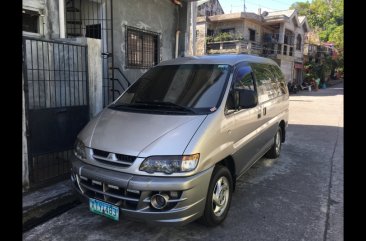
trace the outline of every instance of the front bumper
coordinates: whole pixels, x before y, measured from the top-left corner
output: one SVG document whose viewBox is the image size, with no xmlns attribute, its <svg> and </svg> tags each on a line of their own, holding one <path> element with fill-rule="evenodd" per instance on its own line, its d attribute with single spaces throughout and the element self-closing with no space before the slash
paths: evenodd
<svg viewBox="0 0 366 241">
<path fill-rule="evenodd" d="M 212 167 L 202 172 L 190 177 L 158 177 L 134 175 L 106 169 L 84 163 L 76 159 L 72 163 L 72 168 L 71 179 L 78 194 L 80 194 L 83 200 L 86 201 L 90 198 L 94 198 L 106 201 L 120 207 L 120 219 L 125 218 L 140 221 L 173 225 L 183 225 L 192 221 L 202 216 L 205 206 L 207 192 L 213 168 Z M 170 198 L 167 207 L 161 210 L 154 209 L 150 204 L 150 197 L 154 194 L 160 192 L 173 192 L 176 196 Z"/>
</svg>

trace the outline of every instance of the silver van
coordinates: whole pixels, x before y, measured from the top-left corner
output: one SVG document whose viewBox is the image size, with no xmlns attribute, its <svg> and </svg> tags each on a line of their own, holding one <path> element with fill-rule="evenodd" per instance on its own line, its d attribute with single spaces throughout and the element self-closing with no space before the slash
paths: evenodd
<svg viewBox="0 0 366 241">
<path fill-rule="evenodd" d="M 89 204 L 90 211 L 117 220 L 131 219 L 162 224 L 182 225 L 197 219 L 209 226 L 218 225 L 226 218 L 237 179 L 265 154 L 269 158 L 276 158 L 280 155 L 281 145 L 285 140 L 286 128 L 288 124 L 289 100 L 288 89 L 281 71 L 277 64 L 270 59 L 247 55 L 214 55 L 198 57 L 185 57 L 163 62 L 150 69 L 113 102 L 94 118 L 86 126 L 78 135 L 75 147 L 71 178 L 77 191 Z"/>
</svg>

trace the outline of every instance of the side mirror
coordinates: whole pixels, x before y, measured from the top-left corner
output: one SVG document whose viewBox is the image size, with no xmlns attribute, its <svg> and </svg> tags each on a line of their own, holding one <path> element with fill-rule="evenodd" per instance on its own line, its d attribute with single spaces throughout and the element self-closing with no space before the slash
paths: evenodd
<svg viewBox="0 0 366 241">
<path fill-rule="evenodd" d="M 238 90 L 237 90 L 239 94 L 239 107 L 244 108 L 250 108 L 255 107 L 258 103 L 258 98 L 256 92 L 252 90 L 240 89 Z"/>
</svg>

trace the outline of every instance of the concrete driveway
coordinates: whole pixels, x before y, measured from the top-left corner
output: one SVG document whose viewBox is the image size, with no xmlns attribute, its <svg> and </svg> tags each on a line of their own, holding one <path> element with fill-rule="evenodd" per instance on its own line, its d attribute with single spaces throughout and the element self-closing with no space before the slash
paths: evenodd
<svg viewBox="0 0 366 241">
<path fill-rule="evenodd" d="M 88 211 L 88 206 L 84 203 L 57 217 L 23 234 L 23 240 L 176 240 L 299 240 L 329 240 L 334 241 L 343 239 L 343 84 L 325 89 L 321 89 L 316 92 L 307 92 L 303 91 L 290 97 L 290 121 L 287 134 L 287 139 L 279 159 L 261 159 L 237 182 L 237 189 L 233 195 L 232 205 L 226 221 L 220 226 L 215 228 L 208 228 L 195 222 L 183 227 L 160 227 L 122 220 L 118 223 L 100 216 L 95 215 Z"/>
</svg>

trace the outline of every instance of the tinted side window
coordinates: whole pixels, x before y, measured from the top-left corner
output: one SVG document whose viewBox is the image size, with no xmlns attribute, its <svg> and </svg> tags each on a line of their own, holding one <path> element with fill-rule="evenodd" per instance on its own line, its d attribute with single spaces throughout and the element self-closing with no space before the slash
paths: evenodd
<svg viewBox="0 0 366 241">
<path fill-rule="evenodd" d="M 273 66 L 274 70 L 274 72 L 273 72 L 275 75 L 277 79 L 279 84 L 280 94 L 280 95 L 285 94 L 287 93 L 287 89 L 286 85 L 285 78 L 280 68 L 276 66 Z"/>
<path fill-rule="evenodd" d="M 253 68 L 253 71 L 256 79 L 259 102 L 263 102 L 273 98 L 271 93 L 272 89 L 272 74 L 267 70 L 266 65 L 262 64 L 252 64 Z"/>
<path fill-rule="evenodd" d="M 259 95 L 259 101 L 263 102 L 269 100 L 286 93 L 286 88 L 283 75 L 281 71 L 278 67 L 274 65 L 264 64 L 252 64 L 254 74 L 256 79 L 257 85 L 257 90 Z"/>
<path fill-rule="evenodd" d="M 274 97 L 281 96 L 282 94 L 280 88 L 280 78 L 281 78 L 277 70 L 278 70 L 276 66 L 274 65 L 267 65 L 268 69 L 270 72 L 272 76 L 272 86 L 274 93 Z"/>
<path fill-rule="evenodd" d="M 254 83 L 252 75 L 251 68 L 248 66 L 244 66 L 239 68 L 237 73 L 236 76 L 234 84 L 234 89 L 240 89 L 255 90 L 254 87 Z"/>
<path fill-rule="evenodd" d="M 254 81 L 251 68 L 248 66 L 243 66 L 239 67 L 234 76 L 233 84 L 228 96 L 228 98 L 226 104 L 226 109 L 229 110 L 234 110 L 238 103 L 237 104 L 238 100 L 237 92 L 233 91 L 236 89 L 242 89 L 251 90 L 255 91 Z"/>
</svg>

